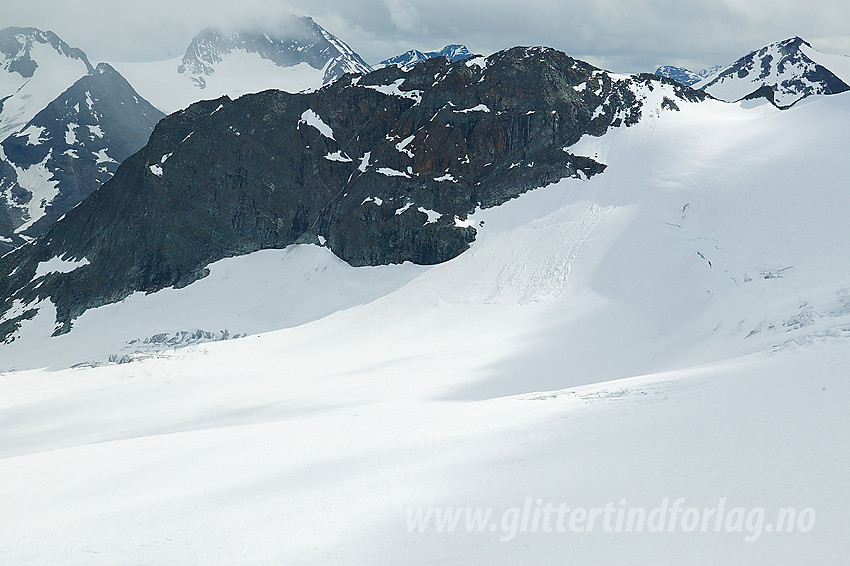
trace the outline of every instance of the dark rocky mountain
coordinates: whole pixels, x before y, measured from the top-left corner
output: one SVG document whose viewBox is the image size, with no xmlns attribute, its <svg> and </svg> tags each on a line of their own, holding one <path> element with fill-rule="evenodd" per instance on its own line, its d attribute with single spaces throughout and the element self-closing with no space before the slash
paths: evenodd
<svg viewBox="0 0 850 566">
<path fill-rule="evenodd" d="M 830 95 L 850 90 L 849 86 L 829 70 L 811 59 L 804 51 L 813 49 L 809 43 L 797 36 L 780 42 L 774 43 L 752 52 L 719 72 L 704 84 L 695 85 L 715 97 L 730 102 L 752 98 L 757 91 L 765 94 L 767 88 L 773 92 L 771 102 L 780 108 L 788 108 L 803 98 L 819 94 Z"/>
<path fill-rule="evenodd" d="M 656 75 L 669 78 L 687 86 L 691 86 L 701 81 L 706 79 L 722 69 L 721 65 L 702 70 L 698 72 L 691 71 L 682 67 L 668 65 L 659 67 L 655 72 Z"/>
<path fill-rule="evenodd" d="M 206 265 L 223 258 L 301 242 L 321 243 L 355 267 L 409 261 L 424 264 L 443 262 L 465 251 L 476 236 L 476 229 L 464 220 L 478 207 L 493 207 L 532 189 L 567 177 L 586 178 L 603 172 L 605 166 L 589 158 L 572 155 L 568 149 L 585 134 L 600 136 L 610 128 L 636 124 L 646 112 L 655 113 L 707 98 L 704 93 L 650 74 L 619 78 L 548 48 L 515 48 L 489 56 L 451 63 L 441 58 L 426 61 L 407 72 L 393 65 L 364 76 L 348 75 L 318 91 L 300 94 L 268 91 L 239 98 L 199 102 L 159 122 L 146 147 L 123 162 L 114 177 L 34 241 L 0 258 L 0 336 L 10 341 L 20 321 L 33 317 L 40 305 L 55 304 L 58 335 L 68 331 L 74 318 L 90 308 L 117 301 L 136 291 L 154 292 L 165 287 L 188 285 L 207 274 Z"/>
<path fill-rule="evenodd" d="M 120 162 L 145 145 L 155 125 L 164 115 L 139 96 L 121 75 L 108 65 L 101 63 L 92 73 L 81 78 L 39 112 L 20 131 L 0 141 L 0 194 L 7 198 L 0 200 L 0 235 L 13 245 L 22 243 L 22 236 L 36 236 L 112 176 Z"/>
<path fill-rule="evenodd" d="M 474 56 L 465 46 L 456 44 L 446 46 L 440 50 L 435 51 L 423 52 L 416 50 L 410 50 L 404 53 L 380 62 L 376 67 L 379 68 L 394 65 L 406 70 L 410 70 L 414 66 L 419 63 L 428 59 L 439 57 L 445 57 L 449 62 L 453 62 L 467 59 Z"/>
<path fill-rule="evenodd" d="M 205 29 L 195 37 L 185 53 L 178 71 L 190 77 L 198 87 L 204 88 L 208 77 L 216 72 L 216 64 L 221 63 L 223 56 L 238 51 L 256 54 L 275 63 L 278 67 L 289 67 L 304 63 L 324 72 L 323 82 L 326 84 L 347 73 L 368 73 L 372 68 L 347 45 L 317 24 L 309 17 L 293 17 L 274 34 L 245 32 L 226 33 L 216 29 Z"/>
</svg>

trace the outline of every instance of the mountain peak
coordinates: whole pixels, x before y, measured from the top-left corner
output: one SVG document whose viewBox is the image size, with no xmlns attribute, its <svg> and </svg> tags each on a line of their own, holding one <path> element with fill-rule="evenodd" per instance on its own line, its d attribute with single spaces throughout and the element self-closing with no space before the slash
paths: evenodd
<svg viewBox="0 0 850 566">
<path fill-rule="evenodd" d="M 778 108 L 788 108 L 803 98 L 820 94 L 828 95 L 850 90 L 850 86 L 843 81 L 831 71 L 811 59 L 802 48 L 813 49 L 810 44 L 798 35 L 788 39 L 770 44 L 748 54 L 697 86 L 715 97 L 729 102 L 733 102 L 751 98 L 757 92 L 764 92 L 763 87 L 767 87 L 773 90 L 774 94 L 772 101 Z"/>
<path fill-rule="evenodd" d="M 0 31 L 0 108 L 0 142 L 26 124 L 40 110 L 78 79 L 94 70 L 84 52 L 65 43 L 55 33 L 34 28 L 8 27 Z"/>
<path fill-rule="evenodd" d="M 0 69 L 20 74 L 23 78 L 32 78 L 39 65 L 37 58 L 33 58 L 33 47 L 38 44 L 46 45 L 50 47 L 60 55 L 83 62 L 90 73 L 93 69 L 86 55 L 82 50 L 70 46 L 62 40 L 53 32 L 30 27 L 8 27 L 0 30 Z"/>
<path fill-rule="evenodd" d="M 206 88 L 206 78 L 215 73 L 217 67 L 229 55 L 235 52 L 249 53 L 272 62 L 279 67 L 291 67 L 304 63 L 315 69 L 324 71 L 323 83 L 327 83 L 348 72 L 365 73 L 372 70 L 349 46 L 325 30 L 309 17 L 298 17 L 292 16 L 275 30 L 259 31 L 248 30 L 228 32 L 214 28 L 204 29 L 193 39 L 184 56 L 178 71 L 191 77 L 198 87 Z"/>
</svg>

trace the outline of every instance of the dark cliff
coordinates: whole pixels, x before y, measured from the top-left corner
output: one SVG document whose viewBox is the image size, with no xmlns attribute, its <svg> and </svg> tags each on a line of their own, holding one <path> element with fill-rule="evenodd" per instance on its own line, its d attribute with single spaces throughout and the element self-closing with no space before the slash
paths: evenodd
<svg viewBox="0 0 850 566">
<path fill-rule="evenodd" d="M 600 136 L 610 128 L 639 121 L 646 92 L 665 92 L 662 108 L 677 109 L 677 102 L 702 100 L 706 95 L 652 74 L 618 78 L 549 48 L 515 48 L 488 57 L 450 63 L 441 58 L 423 62 L 408 72 L 391 66 L 364 76 L 348 75 L 316 92 L 293 95 L 273 90 L 232 100 L 226 98 L 198 103 L 159 122 L 146 147 L 125 161 L 112 179 L 65 216 L 36 241 L 0 258 L 0 313 L 9 311 L 15 301 L 23 312 L 0 323 L 0 338 L 11 336 L 19 321 L 35 314 L 25 306 L 48 297 L 57 308 L 57 333 L 68 331 L 72 320 L 89 308 L 116 301 L 135 291 L 153 292 L 168 286 L 184 286 L 205 275 L 207 265 L 222 258 L 302 242 L 322 243 L 347 262 L 359 266 L 410 261 L 425 264 L 444 262 L 463 252 L 475 238 L 475 229 L 461 222 L 478 207 L 493 207 L 532 189 L 569 177 L 591 177 L 605 168 L 590 158 L 571 155 L 568 148 L 586 134 Z M 88 260 L 88 264 L 67 273 L 51 273 L 35 278 L 38 264 L 56 257 Z"/>
</svg>

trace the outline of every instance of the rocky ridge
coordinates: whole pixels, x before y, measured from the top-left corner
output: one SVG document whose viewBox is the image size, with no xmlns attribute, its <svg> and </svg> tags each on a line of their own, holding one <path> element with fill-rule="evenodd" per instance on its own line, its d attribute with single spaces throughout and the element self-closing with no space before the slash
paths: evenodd
<svg viewBox="0 0 850 566">
<path fill-rule="evenodd" d="M 0 336 L 11 341 L 20 323 L 33 317 L 39 308 L 56 308 L 56 334 L 69 331 L 73 319 L 89 308 L 120 300 L 135 291 L 153 292 L 169 286 L 183 287 L 204 276 L 208 264 L 223 258 L 301 242 L 321 243 L 353 266 L 406 262 L 427 264 L 446 261 L 465 251 L 477 233 L 467 218 L 474 210 L 498 205 L 522 193 L 567 177 L 586 178 L 603 172 L 604 165 L 568 151 L 584 135 L 601 136 L 610 128 L 636 124 L 642 117 L 706 99 L 706 94 L 653 75 L 617 76 L 549 48 L 516 48 L 492 55 L 450 63 L 444 59 L 429 59 L 408 72 L 392 65 L 364 76 L 348 75 L 318 91 L 293 95 L 278 91 L 200 102 L 159 122 L 147 146 L 124 162 L 111 179 L 35 241 L 0 258 Z"/>
</svg>

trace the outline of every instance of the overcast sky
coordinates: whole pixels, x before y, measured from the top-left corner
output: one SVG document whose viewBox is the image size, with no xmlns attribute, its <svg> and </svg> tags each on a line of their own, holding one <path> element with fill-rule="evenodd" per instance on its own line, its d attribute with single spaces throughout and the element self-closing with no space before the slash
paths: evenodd
<svg viewBox="0 0 850 566">
<path fill-rule="evenodd" d="M 207 26 L 271 26 L 288 14 L 311 15 L 317 22 L 355 49 L 367 62 L 374 63 L 411 48 L 434 49 L 449 43 L 464 43 L 474 52 L 487 54 L 516 45 L 548 45 L 616 72 L 652 71 L 660 64 L 677 64 L 697 70 L 715 64 L 727 64 L 763 45 L 799 34 L 821 51 L 850 54 L 850 0 L 382 0 L 0 0 L 0 26 L 29 26 L 53 30 L 67 42 L 86 51 L 92 61 L 159 60 L 183 54 L 194 33 Z"/>
</svg>

